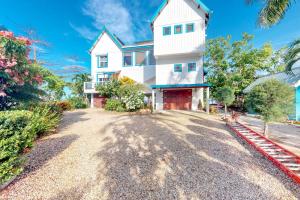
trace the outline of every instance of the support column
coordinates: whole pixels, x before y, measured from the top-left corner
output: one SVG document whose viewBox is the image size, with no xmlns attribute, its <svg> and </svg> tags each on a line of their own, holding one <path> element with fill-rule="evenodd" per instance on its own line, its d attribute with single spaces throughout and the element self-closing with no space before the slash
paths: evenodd
<svg viewBox="0 0 300 200">
<path fill-rule="evenodd" d="M 90 107 L 93 108 L 94 108 L 94 94 L 92 92 L 91 97 L 91 103 Z"/>
<path fill-rule="evenodd" d="M 152 93 L 152 110 L 155 111 L 155 91 L 153 88 Z"/>
<path fill-rule="evenodd" d="M 210 91 L 210 89 L 211 88 L 207 87 L 206 92 L 206 111 L 208 115 L 210 113 L 209 108 L 209 99 L 210 93 L 209 95 Z"/>
</svg>

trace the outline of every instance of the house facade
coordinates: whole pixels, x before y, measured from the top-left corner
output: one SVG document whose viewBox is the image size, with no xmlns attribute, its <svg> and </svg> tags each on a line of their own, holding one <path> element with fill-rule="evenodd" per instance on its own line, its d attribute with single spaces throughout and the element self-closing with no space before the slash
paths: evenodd
<svg viewBox="0 0 300 200">
<path fill-rule="evenodd" d="M 206 29 L 209 17 L 210 10 L 199 0 L 164 0 L 152 18 L 151 23 L 151 28 L 153 32 L 153 40 L 136 43 L 132 45 L 126 45 L 115 35 L 111 33 L 105 27 L 90 50 L 91 58 L 91 74 L 93 82 L 89 83 L 85 83 L 85 92 L 91 94 L 91 103 L 92 107 L 101 98 L 94 89 L 96 84 L 102 84 L 109 80 L 113 75 L 126 76 L 134 80 L 139 83 L 146 85 L 150 90 L 144 92 L 151 96 L 153 107 L 157 110 L 168 110 L 172 109 L 185 110 L 197 110 L 200 104 L 204 104 L 204 89 L 209 100 L 209 89 L 210 85 L 204 82 L 203 58 L 205 46 Z"/>
</svg>

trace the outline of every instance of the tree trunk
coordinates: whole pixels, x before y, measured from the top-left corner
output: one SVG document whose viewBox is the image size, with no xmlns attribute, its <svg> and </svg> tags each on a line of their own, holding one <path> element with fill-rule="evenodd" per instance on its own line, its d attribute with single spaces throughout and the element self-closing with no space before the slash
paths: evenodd
<svg viewBox="0 0 300 200">
<path fill-rule="evenodd" d="M 227 105 L 225 103 L 225 119 L 227 119 Z"/>
<path fill-rule="evenodd" d="M 264 122 L 264 135 L 267 139 L 268 137 L 268 123 L 266 122 Z"/>
</svg>

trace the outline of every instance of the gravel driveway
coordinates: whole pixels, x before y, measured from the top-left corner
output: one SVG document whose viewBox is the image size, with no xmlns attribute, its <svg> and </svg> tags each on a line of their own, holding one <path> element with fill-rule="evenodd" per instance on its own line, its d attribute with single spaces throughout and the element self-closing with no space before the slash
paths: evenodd
<svg viewBox="0 0 300 200">
<path fill-rule="evenodd" d="M 138 115 L 116 114 L 92 110 L 85 110 L 66 113 L 58 134 L 52 135 L 39 141 L 29 157 L 30 162 L 22 175 L 0 195 L 0 199 L 51 199 L 55 200 L 64 199 L 172 199 L 300 199 L 300 187 L 291 181 L 271 164 L 246 145 L 244 145 L 230 133 L 226 129 L 225 125 L 214 118 L 203 114 L 188 112 L 168 112 L 163 114 L 149 115 Z"/>
</svg>

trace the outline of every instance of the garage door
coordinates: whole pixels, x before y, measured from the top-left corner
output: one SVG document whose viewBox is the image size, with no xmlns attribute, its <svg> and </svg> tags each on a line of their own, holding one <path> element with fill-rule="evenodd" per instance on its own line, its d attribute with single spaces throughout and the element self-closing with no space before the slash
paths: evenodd
<svg viewBox="0 0 300 200">
<path fill-rule="evenodd" d="M 189 90 L 168 90 L 163 92 L 164 110 L 191 110 L 192 98 L 192 91 L 191 89 Z"/>
</svg>

